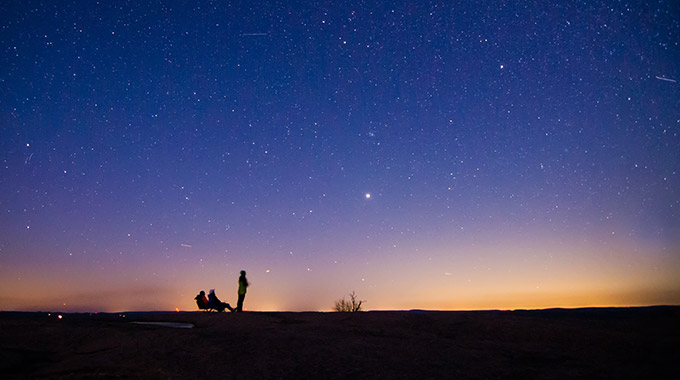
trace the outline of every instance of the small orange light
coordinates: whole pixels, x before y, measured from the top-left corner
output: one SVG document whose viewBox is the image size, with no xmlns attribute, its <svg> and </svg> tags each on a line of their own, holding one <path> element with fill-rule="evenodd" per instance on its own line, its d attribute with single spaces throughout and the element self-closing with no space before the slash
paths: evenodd
<svg viewBox="0 0 680 380">
<path fill-rule="evenodd" d="M 177 311 L 175 312 L 179 312 L 179 308 L 174 309 Z"/>
</svg>

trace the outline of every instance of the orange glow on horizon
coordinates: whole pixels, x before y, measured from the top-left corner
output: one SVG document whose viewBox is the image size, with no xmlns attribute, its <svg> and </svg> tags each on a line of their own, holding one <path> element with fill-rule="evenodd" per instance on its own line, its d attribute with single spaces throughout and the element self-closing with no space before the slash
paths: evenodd
<svg viewBox="0 0 680 380">
<path fill-rule="evenodd" d="M 251 283 L 243 310 L 254 311 L 331 311 L 335 302 L 354 290 L 359 298 L 365 301 L 363 310 L 478 310 L 648 306 L 653 305 L 680 305 L 680 258 L 668 253 L 651 252 L 645 256 L 636 255 L 641 248 L 633 245 L 615 244 L 572 243 L 568 246 L 548 240 L 524 242 L 503 240 L 501 244 L 457 245 L 453 242 L 441 242 L 419 250 L 428 252 L 414 256 L 408 249 L 380 260 L 366 261 L 359 256 L 340 262 L 312 261 L 267 272 L 273 263 L 264 262 L 247 266 Z M 168 310 L 168 304 L 176 303 L 175 311 L 196 310 L 195 296 L 200 290 L 215 288 L 221 300 L 236 305 L 238 269 L 226 274 L 220 268 L 210 267 L 184 272 L 181 277 L 154 267 L 157 274 L 152 280 L 120 283 L 116 273 L 100 273 L 96 276 L 69 277 L 67 281 L 59 275 L 67 269 L 52 266 L 49 273 L 26 272 L 21 281 L 9 281 L 9 276 L 0 276 L 0 304 L 3 310 L 34 311 L 93 312 L 151 311 Z"/>
</svg>

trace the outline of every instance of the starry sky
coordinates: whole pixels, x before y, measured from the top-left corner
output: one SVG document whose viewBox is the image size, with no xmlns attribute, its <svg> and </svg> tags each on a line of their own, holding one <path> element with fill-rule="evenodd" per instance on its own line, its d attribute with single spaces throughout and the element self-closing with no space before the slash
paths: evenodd
<svg viewBox="0 0 680 380">
<path fill-rule="evenodd" d="M 110 311 L 195 309 L 194 294 L 214 288 L 222 300 L 235 304 L 239 270 L 246 269 L 251 284 L 245 304 L 248 310 L 331 310 L 335 301 L 354 290 L 369 310 L 420 309 L 448 310 L 680 304 L 680 9 L 670 1 L 569 1 L 564 4 L 517 1 L 318 2 L 38 1 L 3 1 L 0 15 L 0 310 Z"/>
</svg>

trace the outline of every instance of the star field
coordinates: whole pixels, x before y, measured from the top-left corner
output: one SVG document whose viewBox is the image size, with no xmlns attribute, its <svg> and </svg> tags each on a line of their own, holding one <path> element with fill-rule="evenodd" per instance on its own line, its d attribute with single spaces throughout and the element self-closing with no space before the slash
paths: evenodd
<svg viewBox="0 0 680 380">
<path fill-rule="evenodd" d="M 237 272 L 246 268 L 252 283 L 245 305 L 252 310 L 326 310 L 354 289 L 370 309 L 457 309 L 680 303 L 680 70 L 680 30 L 678 8 L 667 2 L 582 2 L 554 5 L 484 2 L 454 5 L 440 1 L 384 3 L 233 2 L 58 2 L 21 1 L 0 5 L 0 174 L 0 309 L 133 310 L 192 310 L 194 293 L 212 288 L 227 302 L 235 302 Z"/>
</svg>

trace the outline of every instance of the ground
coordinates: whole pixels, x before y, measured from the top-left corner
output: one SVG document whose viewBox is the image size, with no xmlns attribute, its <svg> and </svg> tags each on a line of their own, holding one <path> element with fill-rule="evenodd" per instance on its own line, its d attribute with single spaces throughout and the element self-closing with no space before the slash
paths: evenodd
<svg viewBox="0 0 680 380">
<path fill-rule="evenodd" d="M 0 312 L 0 371 L 4 378 L 79 378 L 102 377 L 165 378 L 352 378 L 496 378 L 500 377 L 563 378 L 672 378 L 680 371 L 680 307 L 654 307 L 650 308 L 519 311 L 440 312 L 428 311 L 333 313 L 248 312 L 240 314 L 191 312 L 171 313 L 70 314 L 46 313 Z M 195 327 L 183 329 L 134 322 L 189 322 Z"/>
</svg>

